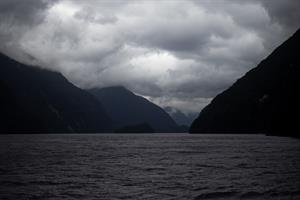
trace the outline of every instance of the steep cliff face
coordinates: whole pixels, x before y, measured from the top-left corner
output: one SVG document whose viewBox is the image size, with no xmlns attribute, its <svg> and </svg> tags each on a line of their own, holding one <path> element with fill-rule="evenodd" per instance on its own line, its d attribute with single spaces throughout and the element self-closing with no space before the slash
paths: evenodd
<svg viewBox="0 0 300 200">
<path fill-rule="evenodd" d="M 96 89 L 92 89 L 88 91 L 95 95 L 105 108 L 114 121 L 117 129 L 123 127 L 146 123 L 153 128 L 155 132 L 178 132 L 179 130 L 177 125 L 174 121 L 163 109 L 144 98 L 135 94 L 123 87 L 107 87 L 109 88 Z"/>
<path fill-rule="evenodd" d="M 299 96 L 300 86 L 300 53 L 300 29 L 295 34 L 274 51 L 255 68 L 249 71 L 246 75 L 241 78 L 228 89 L 215 97 L 211 103 L 203 109 L 198 118 L 195 120 L 190 128 L 190 133 L 264 133 L 272 135 L 295 136 L 299 136 L 299 121 L 298 119 L 300 108 L 299 104 L 300 100 Z"/>
<path fill-rule="evenodd" d="M 61 74 L 40 69 L 22 64 L 0 53 L 0 91 L 1 95 L 0 106 L 1 111 L 0 116 L 0 133 L 9 133 L 13 132 L 20 133 L 57 133 L 80 132 L 107 132 L 111 131 L 111 121 L 99 102 L 96 98 L 87 92 L 74 86 L 64 78 Z"/>
</svg>

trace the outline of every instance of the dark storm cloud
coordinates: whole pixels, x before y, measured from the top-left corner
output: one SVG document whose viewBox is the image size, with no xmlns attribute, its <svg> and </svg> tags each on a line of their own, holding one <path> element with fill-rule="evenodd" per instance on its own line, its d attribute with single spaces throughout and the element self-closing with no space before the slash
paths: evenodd
<svg viewBox="0 0 300 200">
<path fill-rule="evenodd" d="M 266 0 L 262 0 L 261 2 L 266 10 L 267 10 L 272 20 L 276 23 L 276 22 L 280 24 L 286 28 L 290 28 L 294 29 L 294 27 L 299 27 L 300 13 L 299 11 L 300 7 L 300 1 L 296 0 L 289 0 L 285 1 L 279 0 L 270 1 Z"/>
<path fill-rule="evenodd" d="M 21 52 L 19 45 L 19 38 L 22 37 L 23 33 L 32 27 L 43 22 L 43 20 L 46 15 L 46 10 L 57 0 L 1 0 L 0 3 L 0 51 L 10 55 L 19 59 L 23 61 L 27 61 L 27 59 L 32 57 L 29 56 L 25 59 L 22 58 L 26 55 L 26 52 Z"/>
<path fill-rule="evenodd" d="M 174 106 L 186 112 L 192 112 L 193 108 L 200 109 L 209 102 L 212 97 L 229 86 L 238 78 L 260 61 L 299 27 L 299 0 L 247 0 L 243 1 L 233 0 L 219 0 L 215 1 L 199 0 L 174 1 L 166 0 L 158 2 L 153 0 L 136 1 L 134 0 L 106 1 L 88 0 L 84 1 L 68 0 L 49 1 L 35 0 L 24 1 L 20 0 L 1 0 L 0 7 L 0 31 L 1 51 L 18 59 L 26 60 L 24 54 L 35 58 L 43 67 L 62 72 L 67 78 L 77 85 L 84 88 L 123 85 L 137 93 L 145 96 L 163 106 Z"/>
<path fill-rule="evenodd" d="M 47 9 L 49 5 L 55 2 L 56 1 L 50 0 L 1 0 L 0 3 L 0 11 L 1 21 L 7 20 L 11 20 L 15 23 L 21 24 L 25 23 L 26 24 L 32 24 L 41 22 L 42 17 L 44 14 L 45 9 Z"/>
</svg>

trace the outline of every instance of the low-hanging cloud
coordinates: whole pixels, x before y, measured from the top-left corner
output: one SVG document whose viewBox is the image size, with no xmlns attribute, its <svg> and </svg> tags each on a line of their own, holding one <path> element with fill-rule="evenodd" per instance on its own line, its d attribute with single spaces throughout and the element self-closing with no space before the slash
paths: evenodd
<svg viewBox="0 0 300 200">
<path fill-rule="evenodd" d="M 174 106 L 186 112 L 198 111 L 206 105 L 212 97 L 226 88 L 247 71 L 254 66 L 299 27 L 300 11 L 300 3 L 296 0 L 283 1 L 279 0 L 270 1 L 258 0 L 239 1 L 235 0 L 203 1 L 194 0 L 180 1 L 154 1 L 150 0 L 138 1 L 133 0 L 125 1 L 104 1 L 88 0 L 84 1 L 66 0 L 32 0 L 28 1 L 14 0 L 2 0 L 0 4 L 0 50 L 8 55 L 25 62 L 33 62 L 49 69 L 61 72 L 71 81 L 82 88 L 101 87 L 116 85 L 123 85 L 163 106 Z"/>
</svg>

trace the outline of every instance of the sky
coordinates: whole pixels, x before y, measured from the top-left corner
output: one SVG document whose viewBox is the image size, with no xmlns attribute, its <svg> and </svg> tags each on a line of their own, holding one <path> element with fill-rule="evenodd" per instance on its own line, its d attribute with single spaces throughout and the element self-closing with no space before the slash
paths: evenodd
<svg viewBox="0 0 300 200">
<path fill-rule="evenodd" d="M 211 101 L 213 97 L 227 88 L 239 78 L 256 65 L 297 30 L 300 26 L 300 0 L 294 0 L 146 0 L 25 0 L 0 0 L 0 51 L 19 61 L 55 71 L 61 72 L 70 81 L 79 87 L 84 88 L 104 87 L 122 85 L 136 93 L 145 97 L 163 107 L 170 106 L 178 109 L 186 113 L 198 112 Z"/>
</svg>

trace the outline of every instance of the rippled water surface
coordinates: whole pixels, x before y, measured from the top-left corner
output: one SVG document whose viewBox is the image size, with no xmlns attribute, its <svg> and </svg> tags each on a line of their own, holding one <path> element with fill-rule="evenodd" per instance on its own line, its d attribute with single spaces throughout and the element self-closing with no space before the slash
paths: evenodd
<svg viewBox="0 0 300 200">
<path fill-rule="evenodd" d="M 178 199 L 182 200 L 187 199 L 300 199 L 300 140 L 290 138 L 270 137 L 259 135 L 186 135 L 182 134 L 125 135 L 85 135 L 0 135 L 0 199 L 111 199 L 115 200 L 120 199 Z"/>
</svg>

